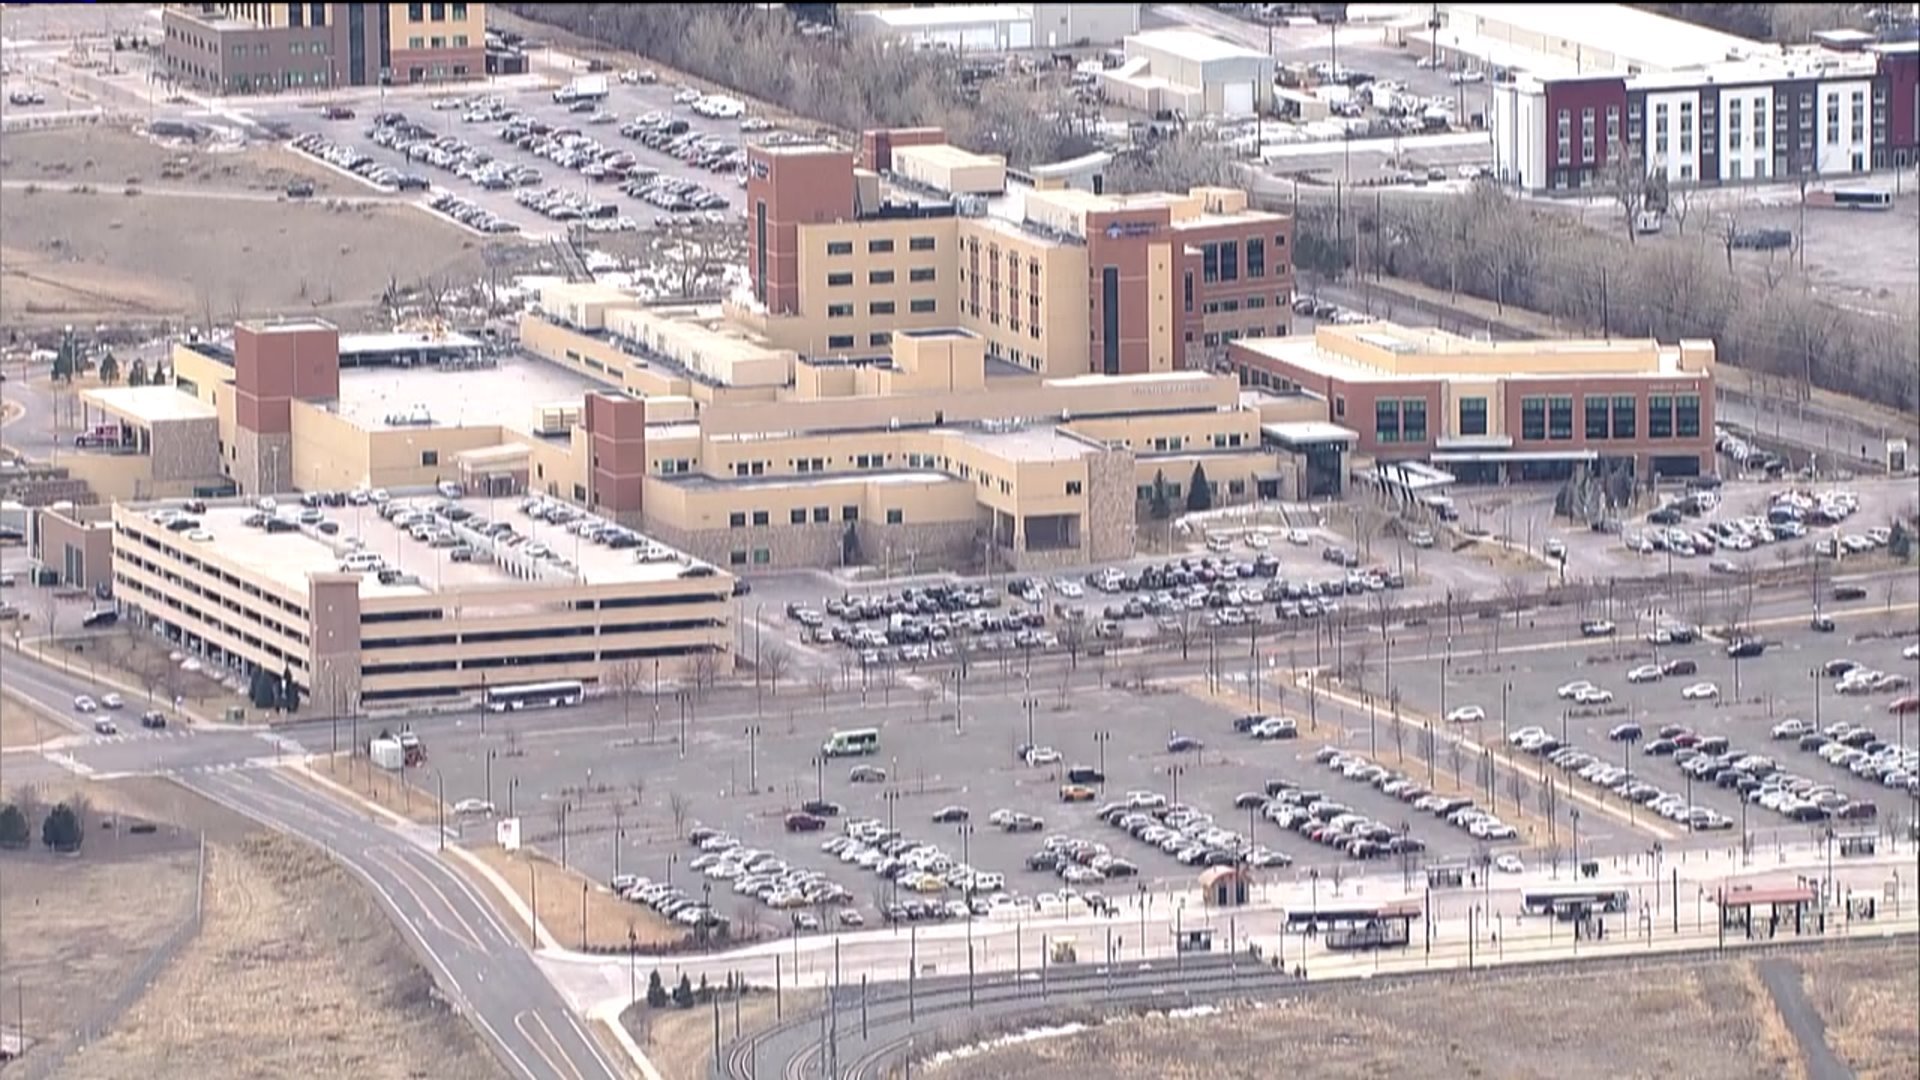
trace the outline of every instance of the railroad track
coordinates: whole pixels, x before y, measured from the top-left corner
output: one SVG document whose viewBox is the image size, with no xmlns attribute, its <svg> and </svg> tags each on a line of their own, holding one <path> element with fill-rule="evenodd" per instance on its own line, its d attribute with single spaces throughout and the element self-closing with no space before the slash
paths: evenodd
<svg viewBox="0 0 1920 1080">
<path fill-rule="evenodd" d="M 858 1054 L 841 1061 L 838 1078 L 825 1076 L 825 1041 L 800 1032 L 818 1030 L 823 1015 L 817 1010 L 734 1042 L 711 1072 L 719 1080 L 758 1080 L 755 1069 L 763 1048 L 777 1050 L 803 1038 L 781 1063 L 782 1080 L 879 1080 L 921 1040 L 936 1035 L 928 1021 L 965 1013 L 1001 1023 L 1027 1013 L 1049 1013 L 1080 1006 L 1097 1009 L 1199 1003 L 1247 993 L 1305 995 L 1350 989 L 1351 978 L 1305 983 L 1247 957 L 1239 962 L 1224 957 L 1196 960 L 1181 965 L 1113 964 L 1110 990 L 1106 966 L 1078 965 L 1049 974 L 1043 996 L 1037 973 L 976 979 L 970 1008 L 965 978 L 944 978 L 909 995 L 903 983 L 892 983 L 867 998 L 869 1037 Z M 1890 942 L 1914 937 L 1912 931 L 1900 930 L 1890 934 L 1838 939 L 1817 938 L 1672 953 L 1555 959 L 1476 972 L 1455 967 L 1377 976 L 1371 981 L 1390 983 L 1485 977 L 1499 973 L 1561 971 L 1585 973 L 1616 968 L 1656 969 L 1697 964 L 1703 951 L 1754 957 L 1797 953 L 1818 948 L 1886 948 Z M 842 988 L 837 1000 L 841 1011 L 858 1018 L 859 994 Z M 842 1046 L 850 1039 L 842 1027 Z"/>
</svg>

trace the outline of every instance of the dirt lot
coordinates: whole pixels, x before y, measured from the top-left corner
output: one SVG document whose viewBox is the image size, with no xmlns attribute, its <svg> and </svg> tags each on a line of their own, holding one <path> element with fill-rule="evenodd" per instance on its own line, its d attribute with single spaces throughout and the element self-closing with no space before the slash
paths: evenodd
<svg viewBox="0 0 1920 1080">
<path fill-rule="evenodd" d="M 202 932 L 127 1016 L 118 1030 L 69 1064 L 66 1075 L 74 1080 L 110 1080 L 137 1075 L 149 1080 L 195 1080 L 234 1073 L 235 1062 L 246 1062 L 246 1074 L 260 1076 L 351 1076 L 383 1080 L 435 1076 L 492 1077 L 504 1075 L 470 1028 L 447 1009 L 384 917 L 346 872 L 304 844 L 273 834 L 210 849 L 206 920 Z"/>
<path fill-rule="evenodd" d="M 1291 1061 L 1297 1074 L 1321 1080 L 1407 1076 L 1603 1078 L 1673 1076 L 1735 1080 L 1756 1076 L 1792 1077 L 1799 1069 L 1797 1056 L 1776 1022 L 1770 1001 L 1746 962 L 1735 961 L 1576 974 L 1509 974 L 1480 976 L 1445 989 L 1436 983 L 1350 988 L 1224 1015 L 1182 1020 L 1156 1016 L 1104 1025 L 1080 1034 L 996 1049 L 925 1070 L 943 1080 L 1067 1080 L 1097 1074 L 1105 1080 L 1132 1080 L 1272 1076 L 1271 1061 Z"/>
<path fill-rule="evenodd" d="M 150 841 L 151 854 L 96 843 L 98 831 L 88 834 L 88 851 L 76 860 L 37 852 L 0 852 L 0 955 L 9 985 L 27 1004 L 25 1027 L 28 1038 L 44 1049 L 74 1037 L 74 1026 L 126 988 L 133 972 L 191 911 L 199 855 L 170 837 L 127 837 L 131 841 Z M 8 1030 L 14 1026 L 13 1011 L 8 1009 Z"/>
<path fill-rule="evenodd" d="M 712 1015 L 709 1008 L 680 1009 L 670 1006 L 656 1011 L 644 1003 L 649 970 L 642 970 L 637 974 L 641 1004 L 624 1012 L 621 1019 L 645 1051 L 648 1058 L 666 1078 L 708 1076 L 712 1057 Z M 761 993 L 739 1001 L 737 1015 L 733 998 L 723 999 L 720 1006 L 723 1040 L 730 1041 L 743 1032 L 751 1033 L 773 1024 L 778 1010 L 773 994 Z M 784 1008 L 803 1010 L 811 1005 L 797 993 L 789 993 Z M 669 992 L 677 980 L 670 979 L 668 970 L 660 971 Z"/>
<path fill-rule="evenodd" d="M 71 128 L 10 133 L 0 161 L 0 178 L 15 180 L 85 182 L 113 191 L 129 184 L 224 191 L 281 192 L 290 180 L 303 178 L 312 181 L 318 194 L 365 194 L 369 189 L 284 147 L 239 148 L 205 148 L 174 140 L 156 140 L 123 128 Z"/>
<path fill-rule="evenodd" d="M 10 182 L 95 184 L 94 193 L 10 187 L 0 205 L 0 319 L 30 324 L 99 320 L 179 318 L 223 322 L 241 315 L 319 313 L 358 329 L 390 281 L 409 286 L 429 277 L 467 281 L 482 274 L 481 240 L 409 206 L 343 205 L 325 194 L 364 195 L 368 192 L 278 146 L 232 153 L 187 152 L 184 170 L 162 169 L 181 152 L 123 132 L 83 130 L 10 135 L 0 172 Z M 276 194 L 293 175 L 316 175 L 321 197 L 292 203 Z M 130 176 L 152 191 L 124 194 Z M 286 263 L 287 251 L 306 256 L 297 267 Z"/>
<path fill-rule="evenodd" d="M 1833 951 L 1801 957 L 1806 994 L 1826 1024 L 1827 1041 L 1837 1055 L 1861 1077 L 1888 1080 L 1920 1076 L 1920 1040 L 1915 1039 L 1914 1021 L 1920 1010 L 1920 942 L 1907 938 L 1886 949 Z"/>
<path fill-rule="evenodd" d="M 473 853 L 510 883 L 523 903 L 528 902 L 530 889 L 538 892 L 536 912 L 543 926 L 560 944 L 569 948 L 587 946 L 624 947 L 631 929 L 642 947 L 676 944 L 686 937 L 687 929 L 660 917 L 649 909 L 627 902 L 600 885 L 524 847 L 513 853 L 491 844 L 472 848 Z M 588 884 L 583 943 L 581 885 Z M 537 887 L 530 884 L 537 876 Z"/>
</svg>

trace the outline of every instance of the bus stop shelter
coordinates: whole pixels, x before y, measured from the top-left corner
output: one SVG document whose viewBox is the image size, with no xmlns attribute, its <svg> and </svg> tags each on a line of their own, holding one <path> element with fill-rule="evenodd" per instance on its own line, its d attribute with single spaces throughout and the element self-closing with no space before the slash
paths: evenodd
<svg viewBox="0 0 1920 1080">
<path fill-rule="evenodd" d="M 1818 910 L 1814 888 L 1803 883 L 1788 886 L 1746 887 L 1722 890 L 1718 899 L 1722 933 L 1737 931 L 1748 939 L 1771 939 L 1783 929 L 1789 929 L 1795 936 L 1824 930 L 1824 912 Z"/>
</svg>

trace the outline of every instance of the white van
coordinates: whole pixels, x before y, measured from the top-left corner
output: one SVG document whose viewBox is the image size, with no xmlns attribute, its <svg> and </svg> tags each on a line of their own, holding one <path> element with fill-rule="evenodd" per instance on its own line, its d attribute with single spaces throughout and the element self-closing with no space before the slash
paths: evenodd
<svg viewBox="0 0 1920 1080">
<path fill-rule="evenodd" d="M 372 552 L 358 551 L 347 556 L 340 562 L 340 567 L 343 572 L 358 572 L 362 573 L 380 570 L 384 565 L 384 559 L 379 555 Z"/>
<path fill-rule="evenodd" d="M 438 493 L 443 497 L 449 499 L 459 499 L 465 494 L 461 484 L 450 481 L 441 481 L 436 485 Z"/>
</svg>

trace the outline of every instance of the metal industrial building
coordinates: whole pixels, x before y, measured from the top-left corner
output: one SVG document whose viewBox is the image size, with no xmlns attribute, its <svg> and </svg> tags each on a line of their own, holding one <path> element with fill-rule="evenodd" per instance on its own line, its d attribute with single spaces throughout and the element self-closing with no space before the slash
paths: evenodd
<svg viewBox="0 0 1920 1080">
<path fill-rule="evenodd" d="M 910 43 L 915 49 L 939 49 L 960 52 L 995 52 L 1042 48 L 1115 45 L 1140 28 L 1140 3 L 1072 4 L 1062 3 L 987 4 L 873 8 L 847 13 L 847 25 L 852 32 Z"/>
<path fill-rule="evenodd" d="M 1192 30 L 1151 30 L 1126 37 L 1125 58 L 1119 66 L 1101 73 L 1101 87 L 1108 100 L 1148 114 L 1176 112 L 1191 116 L 1245 116 L 1272 109 L 1275 67 L 1273 57 L 1235 43 Z"/>
</svg>

